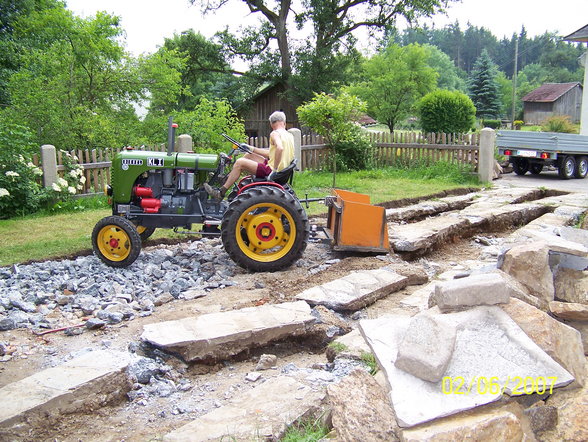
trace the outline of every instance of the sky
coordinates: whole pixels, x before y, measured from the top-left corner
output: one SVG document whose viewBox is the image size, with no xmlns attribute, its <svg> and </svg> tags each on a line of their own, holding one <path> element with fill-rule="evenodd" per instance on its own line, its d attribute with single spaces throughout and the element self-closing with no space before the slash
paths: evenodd
<svg viewBox="0 0 588 442">
<path fill-rule="evenodd" d="M 256 15 L 251 15 L 244 3 L 236 0 L 227 3 L 220 12 L 203 18 L 198 6 L 191 6 L 188 0 L 66 0 L 69 9 L 79 16 L 88 17 L 95 15 L 97 11 L 105 11 L 121 17 L 121 26 L 125 30 L 127 49 L 135 55 L 153 52 L 163 44 L 164 38 L 188 29 L 193 29 L 207 37 L 211 37 L 218 31 L 228 26 L 234 32 L 241 26 L 255 24 L 259 20 Z M 447 8 L 447 16 L 438 16 L 425 22 L 439 28 L 458 20 L 463 31 L 468 23 L 479 27 L 484 26 L 500 39 L 504 36 L 510 37 L 513 33 L 518 33 L 524 24 L 529 37 L 542 34 L 546 31 L 567 35 L 588 24 L 588 0 L 489 0 L 463 0 Z"/>
</svg>

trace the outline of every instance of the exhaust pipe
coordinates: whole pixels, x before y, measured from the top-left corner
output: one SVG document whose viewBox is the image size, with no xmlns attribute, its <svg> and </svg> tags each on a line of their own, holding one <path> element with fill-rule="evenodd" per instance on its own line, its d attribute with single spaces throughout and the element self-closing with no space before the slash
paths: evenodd
<svg viewBox="0 0 588 442">
<path fill-rule="evenodd" d="M 170 156 L 174 153 L 175 149 L 175 131 L 178 126 L 176 123 L 173 123 L 173 117 L 170 116 L 168 122 L 168 134 L 167 155 Z M 172 169 L 163 169 L 163 187 L 171 187 L 173 184 L 173 173 Z"/>
</svg>

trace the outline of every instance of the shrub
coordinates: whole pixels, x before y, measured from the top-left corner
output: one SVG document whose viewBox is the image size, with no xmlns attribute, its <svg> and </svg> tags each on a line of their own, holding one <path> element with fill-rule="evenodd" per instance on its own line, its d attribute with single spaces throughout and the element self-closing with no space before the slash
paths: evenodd
<svg viewBox="0 0 588 442">
<path fill-rule="evenodd" d="M 348 138 L 336 144 L 335 149 L 337 160 L 337 170 L 361 170 L 370 168 L 372 166 L 373 150 L 372 144 L 366 134 L 362 131 L 360 127 L 356 127 L 350 131 Z"/>
<path fill-rule="evenodd" d="M 476 110 L 471 99 L 466 95 L 458 91 L 438 90 L 425 95 L 418 104 L 418 110 L 420 117 L 422 130 L 426 132 L 447 133 L 462 133 L 470 131 L 475 125 L 475 116 Z"/>
<path fill-rule="evenodd" d="M 546 132 L 572 133 L 576 133 L 576 129 L 571 122 L 569 116 L 552 116 L 545 120 L 542 125 L 541 129 Z"/>
<path fill-rule="evenodd" d="M 2 219 L 34 212 L 47 200 L 48 195 L 39 182 L 39 177 L 43 172 L 31 162 L 31 153 L 35 147 L 32 142 L 33 136 L 27 127 L 14 124 L 0 124 L 0 218 Z"/>
<path fill-rule="evenodd" d="M 483 122 L 483 126 L 488 128 L 497 129 L 501 128 L 501 122 L 500 120 L 490 119 L 484 119 Z"/>
</svg>

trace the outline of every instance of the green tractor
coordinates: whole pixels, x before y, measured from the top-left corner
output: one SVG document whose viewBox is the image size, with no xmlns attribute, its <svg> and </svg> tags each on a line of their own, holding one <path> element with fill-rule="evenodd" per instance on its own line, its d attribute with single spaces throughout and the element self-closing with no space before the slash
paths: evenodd
<svg viewBox="0 0 588 442">
<path fill-rule="evenodd" d="M 242 267 L 252 271 L 275 271 L 288 267 L 301 257 L 306 247 L 309 235 L 309 225 L 306 213 L 290 186 L 295 167 L 295 161 L 272 180 L 246 177 L 239 182 L 224 201 L 212 200 L 203 187 L 204 182 L 222 186 L 237 153 L 249 151 L 250 146 L 223 135 L 233 144 L 229 154 L 174 153 L 175 125 L 170 120 L 167 152 L 141 151 L 128 148 L 116 155 L 111 165 L 111 185 L 104 189 L 112 203 L 112 215 L 101 219 L 92 230 L 92 243 L 95 254 L 106 264 L 113 267 L 127 267 L 139 257 L 142 243 L 158 228 L 171 228 L 184 233 L 193 233 L 192 224 L 202 225 L 198 234 L 221 237 L 223 245 L 232 260 Z"/>
</svg>

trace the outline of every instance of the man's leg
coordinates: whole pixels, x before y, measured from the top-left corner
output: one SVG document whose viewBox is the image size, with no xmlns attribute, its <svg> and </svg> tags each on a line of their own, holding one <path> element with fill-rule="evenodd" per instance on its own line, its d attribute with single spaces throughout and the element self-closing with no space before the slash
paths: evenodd
<svg viewBox="0 0 588 442">
<path fill-rule="evenodd" d="M 243 171 L 253 174 L 257 172 L 258 161 L 256 161 L 256 156 L 248 154 L 238 159 L 235 163 L 224 184 L 219 189 L 215 189 L 206 183 L 204 185 L 207 193 L 216 199 L 222 199 L 226 193 L 237 180 Z"/>
</svg>

